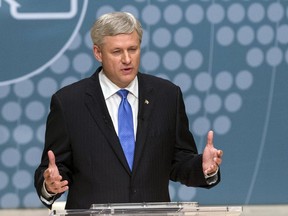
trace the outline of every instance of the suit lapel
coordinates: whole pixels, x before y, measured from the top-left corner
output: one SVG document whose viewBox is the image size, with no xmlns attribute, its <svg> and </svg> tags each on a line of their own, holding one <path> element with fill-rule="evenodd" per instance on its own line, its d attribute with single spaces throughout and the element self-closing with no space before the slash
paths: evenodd
<svg viewBox="0 0 288 216">
<path fill-rule="evenodd" d="M 155 98 L 153 92 L 153 87 L 149 86 L 149 83 L 145 82 L 144 79 L 143 75 L 139 73 L 138 75 L 139 91 L 139 102 L 138 119 L 138 123 L 136 137 L 136 143 L 134 156 L 134 160 L 133 169 L 137 169 L 137 167 L 140 161 L 143 150 L 145 146 L 145 143 L 148 132 L 148 128 L 149 124 L 152 121 L 149 121 L 150 115 L 152 111 L 155 104 Z"/>
<path fill-rule="evenodd" d="M 116 154 L 120 161 L 130 175 L 131 172 L 128 165 L 119 140 L 114 128 L 110 115 L 108 111 L 102 91 L 100 86 L 98 74 L 101 69 L 100 67 L 90 78 L 91 81 L 89 86 L 86 91 L 85 99 L 85 103 L 91 115 L 102 132 L 103 133 L 114 152 Z"/>
</svg>

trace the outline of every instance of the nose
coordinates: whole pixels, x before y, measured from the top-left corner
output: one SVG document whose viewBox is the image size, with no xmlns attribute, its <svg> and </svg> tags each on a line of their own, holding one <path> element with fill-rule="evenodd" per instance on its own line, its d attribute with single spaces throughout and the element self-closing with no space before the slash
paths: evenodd
<svg viewBox="0 0 288 216">
<path fill-rule="evenodd" d="M 131 58 L 129 53 L 126 51 L 124 53 L 123 51 L 122 58 L 122 63 L 127 64 L 129 64 L 131 62 Z"/>
</svg>

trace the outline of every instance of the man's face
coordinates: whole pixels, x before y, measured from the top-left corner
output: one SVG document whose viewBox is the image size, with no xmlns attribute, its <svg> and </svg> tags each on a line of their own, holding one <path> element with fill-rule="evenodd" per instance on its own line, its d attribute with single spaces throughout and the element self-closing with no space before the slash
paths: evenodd
<svg viewBox="0 0 288 216">
<path fill-rule="evenodd" d="M 94 54 L 97 60 L 102 63 L 104 73 L 110 80 L 120 88 L 124 88 L 128 86 L 130 82 L 134 79 L 138 72 L 139 65 L 140 61 L 140 43 L 138 35 L 136 31 L 134 31 L 130 34 L 121 34 L 114 36 L 105 36 L 103 45 L 100 47 L 94 45 Z"/>
</svg>

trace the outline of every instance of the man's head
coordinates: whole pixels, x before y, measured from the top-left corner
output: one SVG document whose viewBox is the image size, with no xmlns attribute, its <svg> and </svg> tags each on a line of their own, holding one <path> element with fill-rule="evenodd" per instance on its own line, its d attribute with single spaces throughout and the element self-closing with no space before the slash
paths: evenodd
<svg viewBox="0 0 288 216">
<path fill-rule="evenodd" d="M 103 40 L 105 36 L 114 36 L 120 34 L 129 34 L 136 30 L 137 33 L 141 44 L 142 36 L 143 32 L 141 24 L 133 15 L 127 12 L 113 12 L 111 13 L 105 14 L 99 17 L 96 21 L 91 29 L 91 37 L 94 45 L 100 46 L 103 44 Z"/>
<path fill-rule="evenodd" d="M 105 75 L 115 84 L 121 88 L 124 88 L 130 84 L 137 74 L 140 62 L 140 47 L 143 31 L 140 23 L 132 14 L 124 12 L 115 12 L 113 13 L 105 14 L 97 19 L 91 30 L 91 37 L 94 43 L 93 50 L 95 58 L 102 64 Z"/>
</svg>

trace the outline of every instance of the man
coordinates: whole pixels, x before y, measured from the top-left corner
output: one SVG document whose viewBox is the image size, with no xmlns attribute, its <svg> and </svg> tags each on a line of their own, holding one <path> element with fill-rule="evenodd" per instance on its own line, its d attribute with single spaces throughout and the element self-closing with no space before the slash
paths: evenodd
<svg viewBox="0 0 288 216">
<path fill-rule="evenodd" d="M 188 128 L 188 121 L 180 88 L 168 81 L 138 72 L 140 60 L 140 47 L 142 36 L 142 29 L 140 23 L 130 13 L 116 12 L 101 16 L 95 23 L 91 30 L 91 34 L 94 45 L 93 49 L 95 57 L 102 65 L 92 76 L 64 88 L 55 93 L 51 100 L 51 108 L 47 121 L 45 143 L 41 163 L 35 173 L 35 187 L 42 202 L 50 208 L 53 203 L 61 194 L 69 189 L 66 205 L 67 210 L 73 208 L 82 209 L 89 208 L 91 204 L 106 203 L 170 202 L 168 187 L 169 180 L 178 181 L 188 186 L 209 188 L 217 184 L 220 180 L 220 174 L 218 168 L 222 161 L 222 151 L 214 148 L 213 143 L 213 131 L 208 132 L 207 144 L 202 155 L 198 154 L 194 139 Z M 119 109 L 124 103 L 129 107 L 131 115 L 121 119 L 122 112 L 127 112 Z M 125 98 L 120 95 L 119 90 L 129 93 Z M 129 117 L 131 129 L 126 128 Z M 126 142 L 121 138 L 124 132 L 126 136 Z M 130 152 L 126 154 L 126 147 Z"/>
</svg>

